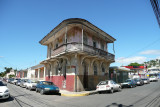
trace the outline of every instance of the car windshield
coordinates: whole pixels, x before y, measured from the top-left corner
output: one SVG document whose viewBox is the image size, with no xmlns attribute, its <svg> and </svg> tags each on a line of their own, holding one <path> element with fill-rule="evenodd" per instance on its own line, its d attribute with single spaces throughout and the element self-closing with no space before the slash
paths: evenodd
<svg viewBox="0 0 160 107">
<path fill-rule="evenodd" d="M 44 85 L 55 85 L 51 82 L 43 82 Z"/>
<path fill-rule="evenodd" d="M 13 81 L 15 79 L 12 78 L 9 80 Z"/>
<path fill-rule="evenodd" d="M 144 80 L 148 80 L 146 79 L 141 79 Z"/>
<path fill-rule="evenodd" d="M 108 84 L 108 81 L 103 81 L 98 84 L 100 85 L 104 85 Z"/>
<path fill-rule="evenodd" d="M 18 80 L 18 82 L 21 82 L 21 80 Z"/>
<path fill-rule="evenodd" d="M 31 83 L 37 83 L 37 81 L 31 81 Z"/>
<path fill-rule="evenodd" d="M 131 82 L 131 80 L 127 80 L 124 82 Z"/>
<path fill-rule="evenodd" d="M 24 82 L 27 82 L 29 80 L 24 80 Z"/>
<path fill-rule="evenodd" d="M 3 83 L 3 82 L 0 81 L 0 86 L 5 86 Z"/>
</svg>

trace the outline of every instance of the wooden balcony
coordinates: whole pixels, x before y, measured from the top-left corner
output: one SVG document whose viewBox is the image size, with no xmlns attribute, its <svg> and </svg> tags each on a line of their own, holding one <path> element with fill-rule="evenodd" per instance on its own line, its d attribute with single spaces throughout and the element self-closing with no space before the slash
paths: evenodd
<svg viewBox="0 0 160 107">
<path fill-rule="evenodd" d="M 98 48 L 94 48 L 93 46 L 86 45 L 84 44 L 82 49 L 82 44 L 80 43 L 66 43 L 68 44 L 64 44 L 58 47 L 57 49 L 53 50 L 52 49 L 51 55 L 52 57 L 59 56 L 61 54 L 63 54 L 67 52 L 76 52 L 74 51 L 80 52 L 84 52 L 89 54 L 90 55 L 94 55 L 103 57 L 107 59 L 108 60 L 115 61 L 115 55 L 112 54 L 103 50 Z"/>
</svg>

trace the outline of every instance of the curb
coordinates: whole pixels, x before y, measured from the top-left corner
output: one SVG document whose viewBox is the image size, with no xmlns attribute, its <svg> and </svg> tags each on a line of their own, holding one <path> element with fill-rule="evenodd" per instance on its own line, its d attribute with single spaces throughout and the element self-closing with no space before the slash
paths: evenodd
<svg viewBox="0 0 160 107">
<path fill-rule="evenodd" d="M 67 94 L 61 93 L 61 97 L 62 96 L 75 97 L 84 96 L 92 95 L 97 93 L 99 92 L 90 92 L 86 93 L 76 94 Z"/>
</svg>

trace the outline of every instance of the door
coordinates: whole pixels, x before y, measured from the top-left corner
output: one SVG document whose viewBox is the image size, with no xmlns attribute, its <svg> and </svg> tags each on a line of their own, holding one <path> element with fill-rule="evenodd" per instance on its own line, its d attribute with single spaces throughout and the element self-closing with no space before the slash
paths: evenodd
<svg viewBox="0 0 160 107">
<path fill-rule="evenodd" d="M 88 87 L 88 69 L 86 65 L 86 64 L 83 65 L 84 69 L 84 76 L 83 81 L 84 89 L 86 90 Z"/>
</svg>

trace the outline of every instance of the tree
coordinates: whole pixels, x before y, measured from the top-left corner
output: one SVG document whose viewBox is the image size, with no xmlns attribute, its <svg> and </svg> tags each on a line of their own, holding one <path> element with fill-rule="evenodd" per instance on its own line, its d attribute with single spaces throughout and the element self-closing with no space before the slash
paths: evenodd
<svg viewBox="0 0 160 107">
<path fill-rule="evenodd" d="M 11 78 L 15 77 L 15 75 L 9 75 L 9 78 Z"/>
<path fill-rule="evenodd" d="M 0 76 L 3 77 L 8 73 L 9 73 L 12 68 L 13 67 L 7 68 L 9 67 L 4 67 L 5 71 L 0 73 Z"/>
<path fill-rule="evenodd" d="M 8 68 L 8 67 L 3 68 L 6 70 L 3 72 L 7 73 L 11 72 L 9 71 L 12 70 L 12 67 Z"/>
<path fill-rule="evenodd" d="M 140 64 L 136 62 L 135 63 L 131 63 L 127 66 L 143 66 L 145 64 Z"/>
<path fill-rule="evenodd" d="M 156 65 L 156 61 L 154 60 L 152 60 L 150 61 L 151 65 L 155 66 Z"/>
</svg>

